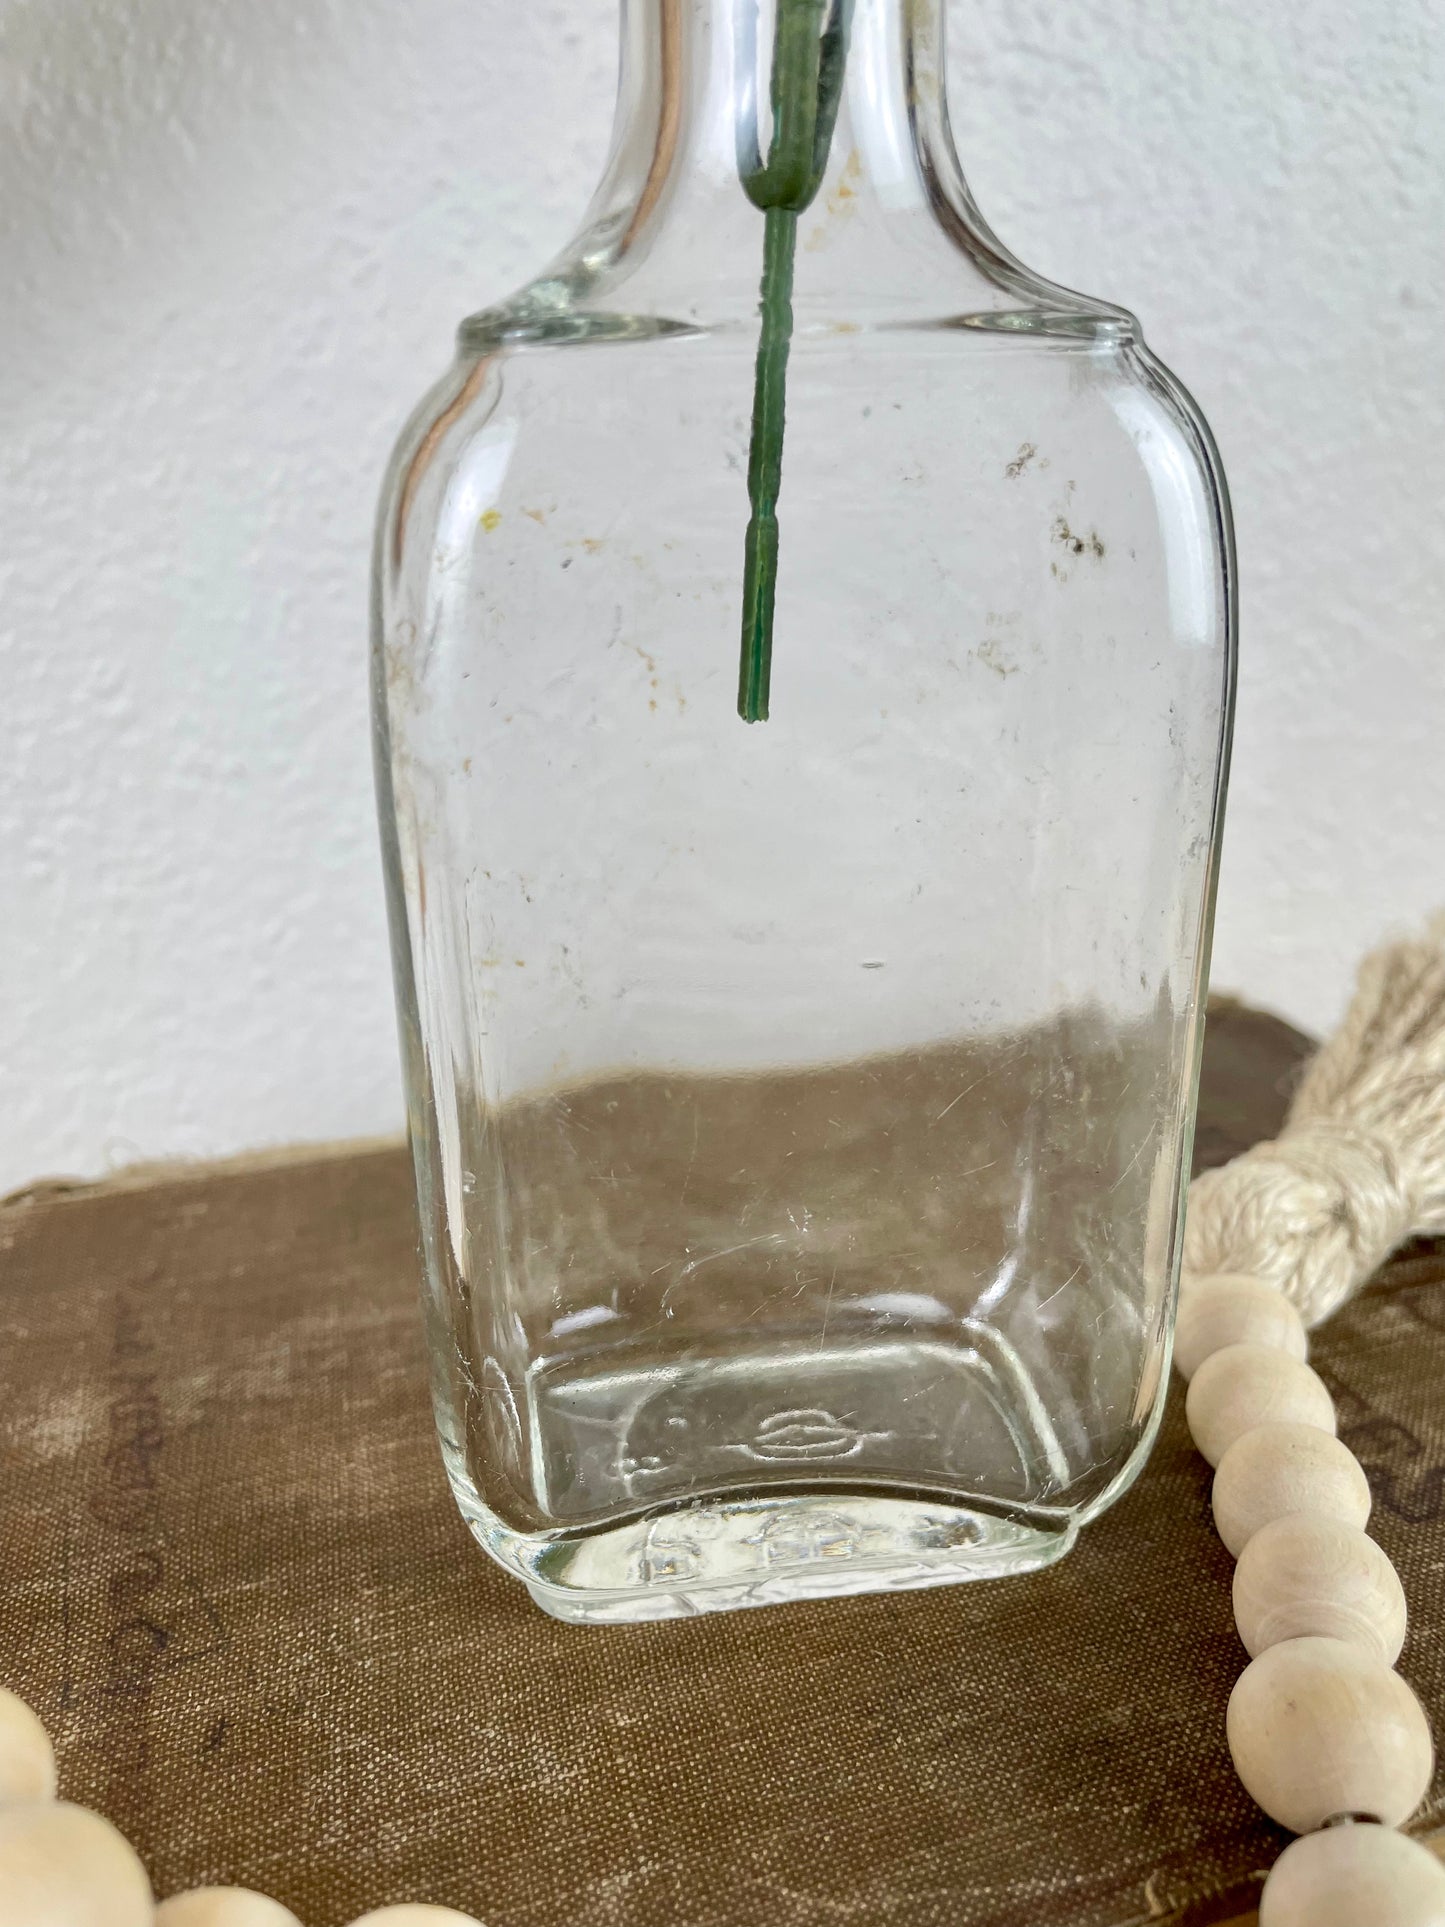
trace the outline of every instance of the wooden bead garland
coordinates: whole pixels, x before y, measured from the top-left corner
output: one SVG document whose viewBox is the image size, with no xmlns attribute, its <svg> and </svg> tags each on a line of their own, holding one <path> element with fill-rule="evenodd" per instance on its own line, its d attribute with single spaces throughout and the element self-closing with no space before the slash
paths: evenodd
<svg viewBox="0 0 1445 1927">
<path fill-rule="evenodd" d="M 1321 1514 L 1363 1528 L 1371 1513 L 1371 1498 L 1367 1478 L 1355 1457 L 1331 1434 L 1303 1424 L 1272 1423 L 1260 1426 L 1243 1435 L 1224 1456 L 1216 1471 L 1212 1496 L 1215 1525 L 1229 1552 L 1238 1558 L 1253 1535 L 1276 1518 L 1302 1513 Z"/>
<path fill-rule="evenodd" d="M 1277 1860 L 1260 1902 L 1259 1927 L 1439 1927 L 1445 1927 L 1445 1869 L 1428 1849 L 1392 1830 L 1378 1825 L 1345 1825 L 1313 1833 L 1294 1841 Z"/>
<path fill-rule="evenodd" d="M 254 1892 L 234 1887 L 208 1887 L 176 1895 L 160 1904 L 155 1911 L 155 1927 L 301 1927 L 295 1915 L 279 1903 Z"/>
<path fill-rule="evenodd" d="M 1280 1517 L 1253 1534 L 1240 1554 L 1233 1587 L 1234 1616 L 1246 1651 L 1253 1657 L 1281 1641 L 1315 1634 L 1350 1641 L 1391 1667 L 1399 1656 L 1406 1630 L 1406 1602 L 1399 1578 L 1380 1548 L 1358 1528 L 1321 1514 L 1303 1513 Z"/>
<path fill-rule="evenodd" d="M 400 1904 L 370 1912 L 354 1923 L 352 1927 L 479 1927 L 471 1918 L 448 1908 L 421 1904 Z"/>
<path fill-rule="evenodd" d="M 1383 1662 L 1343 1641 L 1313 1636 L 1280 1642 L 1264 1650 L 1239 1677 L 1227 1709 L 1227 1737 L 1237 1773 L 1252 1798 L 1276 1821 L 1295 1833 L 1309 1833 L 1339 1815 L 1359 1815 L 1396 1827 L 1409 1817 L 1428 1789 L 1435 1761 L 1428 1722 L 1412 1690 Z"/>
<path fill-rule="evenodd" d="M 1197 1445 L 1216 1468 L 1212 1509 L 1223 1541 L 1238 1560 L 1234 1601 L 1241 1636 L 1253 1657 L 1230 1699 L 1227 1736 L 1240 1778 L 1270 1814 L 1303 1834 L 1276 1862 L 1261 1895 L 1260 1927 L 1445 1927 L 1445 1872 L 1428 1853 L 1394 1834 L 1427 1789 L 1434 1761 L 1427 1720 L 1411 1690 L 1389 1670 L 1404 1635 L 1404 1597 L 1382 1554 L 1364 1554 L 1356 1537 L 1370 1513 L 1365 1473 L 1338 1439 L 1327 1389 L 1307 1371 L 1289 1313 L 1273 1313 L 1261 1291 L 1273 1288 L 1307 1326 L 1317 1324 L 1363 1286 L 1379 1264 L 1411 1236 L 1445 1234 L 1445 913 L 1418 939 L 1390 944 L 1365 960 L 1344 1022 L 1308 1065 L 1280 1135 L 1193 1182 L 1186 1224 L 1180 1322 L 1188 1424 Z"/>
<path fill-rule="evenodd" d="M 1190 1432 L 1216 1469 L 1211 1502 L 1221 1538 L 1238 1560 L 1234 1591 L 1237 1626 L 1252 1660 L 1231 1697 L 1227 1733 L 1241 1779 L 1275 1817 L 1298 1829 L 1345 1817 L 1332 1803 L 1395 1825 L 1405 1821 L 1428 1783 L 1433 1756 L 1426 1719 L 1411 1691 L 1389 1671 L 1405 1636 L 1404 1594 L 1383 1553 L 1363 1550 L 1371 1497 L 1363 1470 L 1336 1437 L 1334 1408 L 1298 1375 L 1305 1353 L 1295 1329 L 1318 1324 L 1362 1286 L 1388 1254 L 1412 1236 L 1445 1234 L 1445 915 L 1417 938 L 1388 945 L 1364 960 L 1345 1020 L 1309 1063 L 1280 1135 L 1195 1180 L 1189 1194 L 1179 1326 Z M 1445 1872 L 1426 1853 L 1374 1823 L 1307 1833 L 1283 1854 L 1264 1885 L 1259 1927 L 1445 1927 Z"/>
<path fill-rule="evenodd" d="M 153 1890 L 139 1859 L 118 1831 L 100 1816 L 78 1807 L 47 1801 L 0 1806 L 0 1895 L 3 1899 L 5 1927 L 154 1927 Z"/>
<path fill-rule="evenodd" d="M 1186 1416 L 1192 1439 L 1206 1460 L 1217 1468 L 1230 1446 L 1247 1432 L 1264 1423 L 1302 1423 L 1333 1434 L 1335 1427 L 1333 1402 L 1326 1387 L 1305 1362 L 1273 1347 L 1232 1343 L 1205 1358 L 1191 1380 L 1186 1401 Z"/>
<path fill-rule="evenodd" d="M 1301 1835 L 1269 1875 L 1261 1902 L 1262 1927 L 1445 1927 L 1445 1871 L 1430 1854 L 1390 1831 L 1407 1821 L 1429 1787 L 1435 1757 L 1428 1721 L 1411 1688 L 1392 1671 L 1406 1631 L 1406 1600 L 1392 1565 L 1362 1531 L 1370 1510 L 1369 1483 L 1355 1458 L 1335 1436 L 1335 1414 L 1326 1387 L 1294 1352 L 1288 1319 L 1271 1326 L 1237 1275 L 1188 1282 L 1182 1301 L 1202 1307 L 1191 1317 L 1187 1419 L 1196 1444 L 1216 1468 L 1212 1507 L 1221 1536 L 1238 1561 L 1233 1592 L 1236 1622 L 1251 1660 L 1232 1693 L 1225 1722 L 1231 1755 L 1244 1788 L 1274 1820 Z M 1234 1336 L 1248 1318 L 1258 1333 L 1274 1329 L 1285 1344 L 1242 1343 Z"/>
<path fill-rule="evenodd" d="M 53 1748 L 41 1722 L 29 1707 L 14 1694 L 0 1688 L 0 1805 L 15 1802 L 52 1800 L 56 1792 L 56 1770 Z"/>
<path fill-rule="evenodd" d="M 1302 1361 L 1307 1355 L 1308 1337 L 1299 1313 L 1279 1291 L 1249 1275 L 1234 1274 L 1183 1282 L 1176 1323 L 1174 1361 L 1186 1383 L 1208 1356 L 1228 1346 L 1241 1343 L 1276 1349 Z"/>
</svg>

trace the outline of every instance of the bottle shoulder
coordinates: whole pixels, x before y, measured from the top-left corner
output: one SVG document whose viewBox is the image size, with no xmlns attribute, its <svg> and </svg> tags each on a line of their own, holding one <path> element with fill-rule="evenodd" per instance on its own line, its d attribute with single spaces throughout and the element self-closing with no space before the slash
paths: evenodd
<svg viewBox="0 0 1445 1927">
<path fill-rule="evenodd" d="M 948 327 L 982 333 L 1127 340 L 1139 338 L 1138 320 L 1120 305 L 1052 281 L 1017 258 L 988 226 L 960 177 L 948 170 L 893 202 L 854 149 L 836 151 L 815 201 L 798 214 L 791 296 L 796 334 L 841 324 L 872 330 Z M 629 202 L 616 207 L 605 198 L 549 265 L 519 289 L 461 322 L 462 345 L 482 352 L 511 342 L 650 339 L 668 335 L 756 328 L 764 243 L 764 218 L 723 170 L 686 176 L 672 184 L 645 221 Z"/>
<path fill-rule="evenodd" d="M 1125 349 L 1144 346 L 1138 318 L 1123 308 L 1053 299 L 1046 297 L 1028 305 L 917 311 L 894 315 L 872 303 L 837 301 L 797 302 L 791 340 L 794 348 L 846 335 L 872 337 L 900 353 L 909 339 L 941 334 L 1009 339 L 1022 343 Z M 707 312 L 701 303 L 679 303 L 675 312 L 660 312 L 650 306 L 578 304 L 557 297 L 553 284 L 544 280 L 530 284 L 505 301 L 467 316 L 458 326 L 458 350 L 462 356 L 480 356 L 509 349 L 603 343 L 636 343 L 695 338 L 756 344 L 757 324 L 755 312 Z"/>
<path fill-rule="evenodd" d="M 873 203 L 860 208 L 836 197 L 800 219 L 791 292 L 794 339 L 842 330 L 883 335 L 952 330 L 965 334 L 1125 344 L 1143 340 L 1139 322 L 1127 308 L 1048 280 L 1017 260 L 982 226 L 942 220 L 931 210 L 886 216 Z M 459 324 L 463 351 L 485 352 L 512 344 L 648 340 L 694 334 L 757 334 L 764 233 L 755 209 L 713 196 L 647 245 L 614 252 L 603 235 L 582 232 L 548 268 L 505 298 L 470 315 Z"/>
<path fill-rule="evenodd" d="M 1172 374 L 1130 329 L 980 328 L 952 319 L 902 326 L 804 325 L 793 340 L 783 506 L 793 528 L 817 506 L 836 520 L 867 504 L 865 541 L 939 517 L 939 540 L 995 517 L 1037 526 L 1047 560 L 1067 571 L 1079 557 L 1053 550 L 1078 534 L 1093 558 L 1092 530 L 1116 557 L 1130 545 L 1109 531 L 1132 523 L 1135 499 L 1154 501 L 1158 515 L 1192 526 L 1203 545 L 1230 554 L 1228 493 L 1204 415 Z M 492 566 L 559 534 L 557 503 L 593 503 L 566 537 L 591 569 L 599 519 L 639 531 L 628 554 L 649 554 L 683 522 L 742 517 L 756 327 L 694 325 L 666 331 L 514 339 L 463 353 L 417 407 L 398 439 L 383 496 L 377 558 L 383 580 L 395 579 L 406 555 L 429 576 L 454 538 L 468 554 L 480 536 Z"/>
<path fill-rule="evenodd" d="M 992 425 L 1030 419 L 1042 430 L 1066 415 L 1077 433 L 1171 443 L 1224 494 L 1222 464 L 1204 413 L 1178 378 L 1146 344 L 1134 317 L 1038 309 L 877 322 L 824 314 L 799 317 L 789 350 L 799 405 L 810 392 L 865 415 L 890 408 L 933 433 L 940 417 L 977 436 Z M 708 425 L 741 424 L 749 403 L 758 335 L 757 321 L 669 318 L 614 313 L 574 317 L 568 326 L 495 330 L 463 324 L 454 362 L 420 399 L 398 435 L 383 492 L 383 511 L 404 519 L 434 471 L 465 462 L 505 468 L 518 436 L 545 436 L 561 447 L 592 432 L 582 412 L 595 405 L 606 433 L 635 432 L 668 445 L 670 460 L 707 459 Z"/>
<path fill-rule="evenodd" d="M 890 319 L 814 310 L 796 314 L 789 363 L 854 392 L 875 385 L 881 401 L 897 383 L 922 387 L 946 403 L 966 399 L 980 416 L 1011 412 L 1032 389 L 1042 410 L 1069 396 L 1071 407 L 1096 397 L 1107 410 L 1120 399 L 1133 422 L 1157 415 L 1207 439 L 1210 432 L 1198 405 L 1177 377 L 1149 347 L 1135 317 L 1123 310 L 1102 314 L 1045 307 Z M 500 413 L 523 418 L 551 391 L 585 397 L 591 387 L 606 393 L 613 420 L 619 407 L 633 409 L 640 428 L 660 430 L 660 404 L 686 407 L 690 395 L 746 406 L 758 342 L 758 319 L 584 311 L 549 318 L 511 305 L 469 317 L 459 330 L 455 359 L 412 408 L 394 446 L 393 468 L 404 468 L 420 455 L 424 467 L 443 441 L 453 444 Z"/>
</svg>

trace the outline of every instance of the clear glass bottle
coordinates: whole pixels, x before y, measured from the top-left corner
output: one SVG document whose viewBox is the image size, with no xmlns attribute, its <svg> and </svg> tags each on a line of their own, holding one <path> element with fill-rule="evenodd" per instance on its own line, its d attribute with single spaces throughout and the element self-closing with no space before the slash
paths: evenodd
<svg viewBox="0 0 1445 1927">
<path fill-rule="evenodd" d="M 479 1540 L 552 1613 L 622 1620 L 1023 1570 L 1056 1558 L 1140 1470 L 1163 1399 L 1234 667 L 1233 568 L 1225 487 L 1206 424 L 1124 311 L 1049 284 L 1016 262 L 985 226 L 958 170 L 945 107 L 941 0 L 856 0 L 849 14 L 838 114 L 816 195 L 797 219 L 769 720 L 747 727 L 735 709 L 764 216 L 739 178 L 765 140 L 777 0 L 624 0 L 621 104 L 610 164 L 579 237 L 538 281 L 462 324 L 457 361 L 404 431 L 386 484 L 376 558 L 374 676 L 377 765 L 441 1440 L 458 1503 Z"/>
</svg>

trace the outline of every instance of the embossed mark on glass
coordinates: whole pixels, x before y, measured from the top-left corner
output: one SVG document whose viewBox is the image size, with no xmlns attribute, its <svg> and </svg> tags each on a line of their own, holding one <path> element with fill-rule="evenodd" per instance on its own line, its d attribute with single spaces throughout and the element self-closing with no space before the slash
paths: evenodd
<svg viewBox="0 0 1445 1927">
<path fill-rule="evenodd" d="M 386 486 L 376 558 L 374 680 L 378 779 L 440 1431 L 452 1487 L 477 1538 L 550 1612 L 620 1620 L 1020 1571 L 1054 1559 L 1140 1469 L 1163 1393 L 1233 673 L 1232 559 L 1224 486 L 1205 424 L 1125 312 L 1047 283 L 1012 259 L 983 223 L 958 171 L 944 106 L 941 0 L 627 0 L 619 119 L 608 171 L 579 237 L 537 282 L 462 325 L 457 361 L 404 431 Z"/>
</svg>

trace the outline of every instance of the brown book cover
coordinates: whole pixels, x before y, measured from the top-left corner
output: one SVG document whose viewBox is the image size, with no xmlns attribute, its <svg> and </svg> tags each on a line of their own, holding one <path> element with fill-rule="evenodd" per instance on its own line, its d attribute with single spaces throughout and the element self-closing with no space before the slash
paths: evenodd
<svg viewBox="0 0 1445 1927">
<path fill-rule="evenodd" d="M 1209 1471 L 1188 1444 L 1177 1387 L 1146 1475 L 1057 1568 L 1016 1580 L 595 1631 L 555 1624 L 473 1546 L 451 1504 L 432 1436 L 416 1289 L 415 1227 L 406 1155 L 389 1147 L 152 1174 L 99 1186 L 40 1185 L 0 1208 L 0 1681 L 30 1699 L 56 1737 L 65 1796 L 105 1811 L 140 1848 L 161 1895 L 202 1881 L 249 1884 L 289 1904 L 308 1927 L 338 1927 L 369 1907 L 414 1898 L 465 1908 L 493 1927 L 1193 1927 L 1245 1914 L 1285 1837 L 1260 1817 L 1232 1776 L 1223 1708 L 1244 1659 L 1230 1615 L 1231 1562 L 1209 1527 Z M 1445 1246 L 1416 1246 L 1318 1336 L 1313 1353 L 1375 1492 L 1374 1532 L 1403 1577 L 1413 1619 L 1401 1667 L 1438 1723 L 1445 1686 Z M 1276 1127 L 1306 1043 L 1276 1021 L 1227 1005 L 1210 1020 L 1198 1152 L 1214 1164 Z M 1445 1786 L 1438 1778 L 1416 1830 L 1445 1821 Z"/>
</svg>

